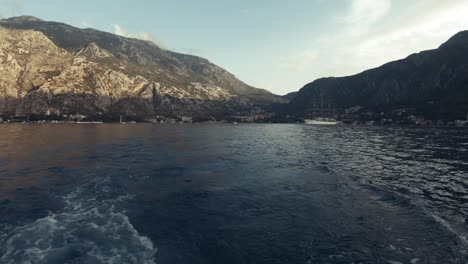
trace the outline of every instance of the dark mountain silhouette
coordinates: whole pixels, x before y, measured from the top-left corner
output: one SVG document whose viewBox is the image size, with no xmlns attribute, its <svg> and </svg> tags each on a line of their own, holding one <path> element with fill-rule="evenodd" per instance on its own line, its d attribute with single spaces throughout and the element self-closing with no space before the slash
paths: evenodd
<svg viewBox="0 0 468 264">
<path fill-rule="evenodd" d="M 336 78 L 327 78 L 319 79 L 303 87 L 291 101 L 287 107 L 288 112 L 301 116 L 338 116 L 347 112 L 350 108 L 361 109 L 361 111 L 384 112 L 394 111 L 400 109 L 431 119 L 465 119 L 468 112 L 468 30 L 457 34 L 437 49 L 425 51 L 411 55 L 404 59 L 388 63 L 380 67 L 352 76 Z"/>
</svg>

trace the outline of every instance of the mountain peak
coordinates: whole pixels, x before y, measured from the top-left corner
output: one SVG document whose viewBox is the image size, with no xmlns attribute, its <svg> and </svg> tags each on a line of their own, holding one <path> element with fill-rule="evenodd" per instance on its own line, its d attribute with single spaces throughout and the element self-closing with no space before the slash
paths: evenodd
<svg viewBox="0 0 468 264">
<path fill-rule="evenodd" d="M 31 22 L 40 22 L 44 21 L 36 17 L 32 16 L 19 16 L 15 17 L 11 17 L 3 20 L 16 23 Z"/>
<path fill-rule="evenodd" d="M 468 48 L 468 30 L 466 31 L 462 31 L 458 33 L 449 39 L 448 41 L 441 45 L 441 48 L 461 47 L 465 47 Z"/>
<path fill-rule="evenodd" d="M 0 74 L 0 94 L 11 94 L 16 100 L 7 107 L 0 107 L 0 115 L 5 108 L 10 116 L 17 113 L 31 113 L 40 114 L 45 112 L 45 107 L 54 107 L 64 113 L 81 113 L 93 115 L 102 113 L 112 119 L 115 112 L 145 118 L 151 117 L 155 114 L 171 117 L 176 116 L 190 116 L 202 119 L 223 118 L 232 114 L 248 111 L 254 107 L 265 107 L 273 103 L 285 102 L 285 100 L 266 91 L 249 86 L 222 68 L 209 62 L 205 59 L 164 50 L 146 41 L 122 37 L 111 33 L 88 29 L 82 29 L 58 22 L 49 22 L 26 16 L 0 20 L 1 29 L 10 30 L 12 35 L 23 32 L 30 34 L 41 34 L 50 46 L 37 42 L 23 41 L 30 45 L 23 49 L 14 38 L 5 39 L 8 34 L 0 34 L 0 44 L 0 55 L 3 68 L 12 70 L 12 74 Z M 40 82 L 41 89 L 31 89 L 30 82 L 35 85 Z M 3 64 L 11 61 L 17 63 L 15 67 Z M 49 92 L 54 94 L 50 100 Z M 5 49 L 6 42 L 10 50 Z M 56 53 L 48 53 L 53 49 Z"/>
</svg>

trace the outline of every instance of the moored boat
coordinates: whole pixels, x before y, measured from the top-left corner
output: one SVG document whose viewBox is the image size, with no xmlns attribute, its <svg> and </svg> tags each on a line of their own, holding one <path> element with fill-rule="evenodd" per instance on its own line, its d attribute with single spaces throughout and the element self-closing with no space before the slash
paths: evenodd
<svg viewBox="0 0 468 264">
<path fill-rule="evenodd" d="M 337 120 L 329 118 L 317 118 L 315 119 L 306 119 L 304 120 L 306 124 L 313 125 L 337 125 L 339 122 Z"/>
</svg>

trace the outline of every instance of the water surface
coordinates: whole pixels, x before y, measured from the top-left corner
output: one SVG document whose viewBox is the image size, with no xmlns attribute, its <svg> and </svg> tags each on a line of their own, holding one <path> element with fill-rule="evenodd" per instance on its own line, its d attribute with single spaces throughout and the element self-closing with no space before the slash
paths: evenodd
<svg viewBox="0 0 468 264">
<path fill-rule="evenodd" d="M 466 263 L 468 196 L 468 131 L 461 129 L 351 127 L 347 126 L 327 127 L 300 125 L 119 125 L 52 125 L 0 125 L 0 263 L 282 263 Z"/>
</svg>

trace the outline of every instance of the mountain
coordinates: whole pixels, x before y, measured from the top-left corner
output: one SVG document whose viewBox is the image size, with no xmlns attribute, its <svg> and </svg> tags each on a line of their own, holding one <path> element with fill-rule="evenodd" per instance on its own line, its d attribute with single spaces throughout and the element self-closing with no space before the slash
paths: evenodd
<svg viewBox="0 0 468 264">
<path fill-rule="evenodd" d="M 16 114 L 20 115 L 45 113 L 49 108 L 57 109 L 62 113 L 74 114 L 125 115 L 148 117 L 156 115 L 175 116 L 185 115 L 201 118 L 219 118 L 237 112 L 267 106 L 273 103 L 283 103 L 287 101 L 265 90 L 252 87 L 237 79 L 234 75 L 202 58 L 169 51 L 161 48 L 152 42 L 124 37 L 92 29 L 81 29 L 61 23 L 44 21 L 35 17 L 23 16 L 0 20 L 0 114 Z"/>
<path fill-rule="evenodd" d="M 289 101 L 293 100 L 296 96 L 297 96 L 298 92 L 291 92 L 287 94 L 282 96 L 282 98 L 283 98 Z"/>
<path fill-rule="evenodd" d="M 292 100 L 287 107 L 289 113 L 305 117 L 331 116 L 344 118 L 348 113 L 367 112 L 369 116 L 378 113 L 403 112 L 420 116 L 432 120 L 446 120 L 465 119 L 468 112 L 468 30 L 457 34 L 437 49 L 426 51 L 411 55 L 407 58 L 389 63 L 377 68 L 369 70 L 353 76 L 337 78 L 325 78 L 317 80 L 304 86 Z"/>
</svg>

